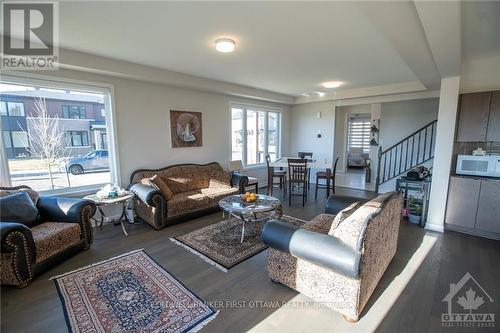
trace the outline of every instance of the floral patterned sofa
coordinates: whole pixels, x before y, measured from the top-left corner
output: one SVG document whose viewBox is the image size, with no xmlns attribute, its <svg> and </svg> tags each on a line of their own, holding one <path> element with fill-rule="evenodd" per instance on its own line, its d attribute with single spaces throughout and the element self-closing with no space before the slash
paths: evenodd
<svg viewBox="0 0 500 333">
<path fill-rule="evenodd" d="M 134 207 L 137 217 L 159 230 L 166 226 L 219 210 L 218 204 L 219 200 L 227 196 L 243 192 L 248 183 L 248 177 L 241 174 L 226 172 L 216 161 L 205 165 L 191 164 L 183 164 L 170 166 L 160 169 L 142 169 L 134 171 L 131 176 L 131 184 L 128 188 L 136 194 L 134 201 Z"/>
<path fill-rule="evenodd" d="M 268 273 L 272 280 L 286 285 L 339 312 L 349 321 L 357 321 L 363 309 L 396 252 L 403 200 L 399 192 L 391 192 L 379 196 L 365 203 L 355 202 L 335 215 L 331 214 L 321 214 L 299 228 L 280 221 L 269 221 L 264 227 L 262 236 L 264 243 L 270 246 L 268 256 Z"/>
</svg>

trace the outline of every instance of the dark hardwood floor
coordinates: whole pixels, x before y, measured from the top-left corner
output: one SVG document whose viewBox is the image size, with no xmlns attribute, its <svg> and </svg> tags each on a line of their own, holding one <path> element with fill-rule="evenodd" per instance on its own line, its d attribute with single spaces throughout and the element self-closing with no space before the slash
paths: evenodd
<svg viewBox="0 0 500 333">
<path fill-rule="evenodd" d="M 67 332 L 62 309 L 54 284 L 49 278 L 141 247 L 166 269 L 202 298 L 220 310 L 219 315 L 204 328 L 202 332 L 374 332 L 456 332 L 457 329 L 441 328 L 441 314 L 446 311 L 446 305 L 442 300 L 449 291 L 450 283 L 457 283 L 466 272 L 470 272 L 495 301 L 489 308 L 496 313 L 498 333 L 500 314 L 500 242 L 452 232 L 442 234 L 427 231 L 403 221 L 401 226 L 398 251 L 371 298 L 359 322 L 355 324 L 346 323 L 336 311 L 319 307 L 308 298 L 282 285 L 272 283 L 267 276 L 266 265 L 267 250 L 262 252 L 231 269 L 227 274 L 223 272 L 169 241 L 169 237 L 180 235 L 222 219 L 221 212 L 156 231 L 144 224 L 128 225 L 129 237 L 124 236 L 120 226 L 107 225 L 97 230 L 94 243 L 89 251 L 82 252 L 38 277 L 25 290 L 1 286 L 1 332 Z M 309 220 L 323 211 L 325 196 L 324 190 L 318 193 L 318 200 L 314 202 L 314 191 L 312 187 L 305 207 L 301 207 L 301 198 L 295 196 L 293 208 L 284 203 L 285 214 Z M 358 195 L 369 197 L 372 193 L 338 187 L 337 193 Z M 463 332 L 495 331 L 495 329 L 478 329 L 464 328 Z M 271 305 L 254 301 L 273 301 Z M 273 306 L 286 303 L 293 306 Z M 275 195 L 279 197 L 279 191 L 275 189 Z"/>
</svg>

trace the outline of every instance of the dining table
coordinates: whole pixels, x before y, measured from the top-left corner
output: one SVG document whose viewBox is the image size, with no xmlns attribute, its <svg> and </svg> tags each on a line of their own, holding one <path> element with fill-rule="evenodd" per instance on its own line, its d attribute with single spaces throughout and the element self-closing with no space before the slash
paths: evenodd
<svg viewBox="0 0 500 333">
<path fill-rule="evenodd" d="M 326 159 L 321 159 L 307 158 L 307 169 L 321 169 L 326 171 L 326 169 L 333 169 L 333 161 Z M 271 161 L 269 164 L 270 167 L 286 169 L 288 168 L 288 159 L 299 159 L 299 157 L 293 156 L 288 157 L 282 157 L 274 161 Z M 327 192 L 327 197 L 329 196 L 330 188 L 330 178 L 326 178 Z"/>
</svg>

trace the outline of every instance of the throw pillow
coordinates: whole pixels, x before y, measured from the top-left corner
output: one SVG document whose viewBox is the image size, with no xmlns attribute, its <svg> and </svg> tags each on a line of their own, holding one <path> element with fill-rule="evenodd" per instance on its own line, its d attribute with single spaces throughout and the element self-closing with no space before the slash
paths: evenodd
<svg viewBox="0 0 500 333">
<path fill-rule="evenodd" d="M 336 229 L 342 222 L 354 213 L 357 209 L 363 205 L 361 202 L 355 202 L 338 213 L 332 223 L 330 229 L 328 233 L 331 236 L 333 236 Z"/>
<path fill-rule="evenodd" d="M 152 177 L 151 181 L 155 186 L 155 187 L 159 189 L 165 197 L 166 200 L 169 200 L 174 194 L 172 190 L 170 188 L 160 177 L 156 177 L 156 175 Z"/>
<path fill-rule="evenodd" d="M 36 207 L 35 207 L 31 198 L 26 192 L 23 191 L 21 192 L 1 197 L 0 198 L 0 217 L 2 221 L 16 222 L 21 223 L 25 225 L 30 228 L 36 225 L 37 220 L 38 216 L 38 211 Z"/>
</svg>

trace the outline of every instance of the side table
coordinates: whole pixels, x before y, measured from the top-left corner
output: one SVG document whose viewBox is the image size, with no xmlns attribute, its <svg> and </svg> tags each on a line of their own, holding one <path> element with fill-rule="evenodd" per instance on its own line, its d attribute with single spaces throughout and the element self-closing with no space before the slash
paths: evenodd
<svg viewBox="0 0 500 333">
<path fill-rule="evenodd" d="M 123 231 L 126 236 L 129 236 L 125 228 L 124 222 L 127 218 L 126 217 L 126 210 L 127 206 L 134 196 L 134 193 L 128 191 L 123 195 L 118 197 L 110 198 L 98 198 L 96 194 L 85 196 L 84 199 L 93 201 L 96 205 L 99 212 L 101 216 L 100 221 L 94 218 L 93 218 L 96 223 L 96 228 L 98 222 L 101 228 L 104 222 L 107 217 L 102 209 L 103 206 L 116 205 L 122 205 L 122 210 L 121 214 L 119 218 L 115 220 L 108 221 L 116 224 L 120 223 Z"/>
</svg>

